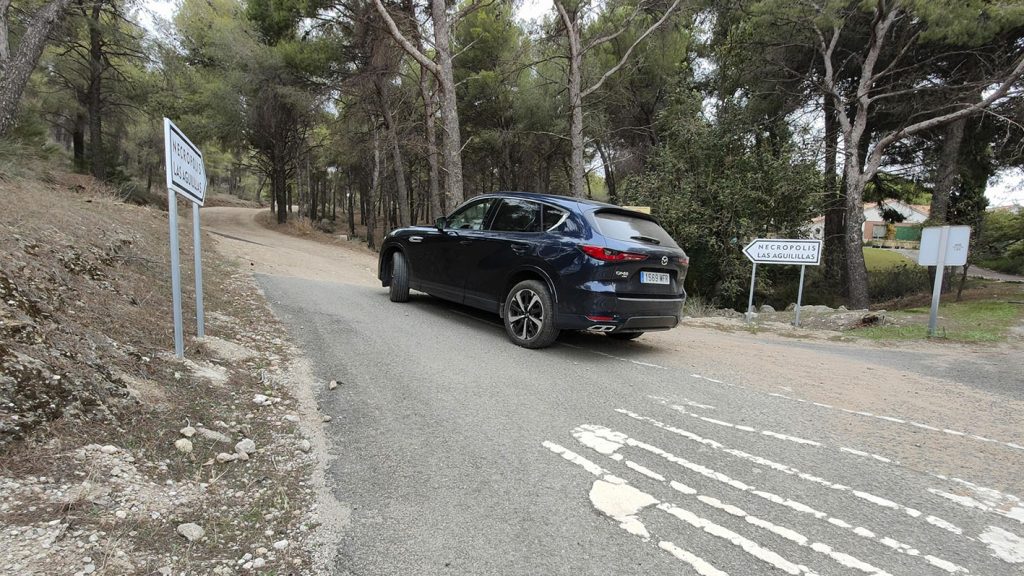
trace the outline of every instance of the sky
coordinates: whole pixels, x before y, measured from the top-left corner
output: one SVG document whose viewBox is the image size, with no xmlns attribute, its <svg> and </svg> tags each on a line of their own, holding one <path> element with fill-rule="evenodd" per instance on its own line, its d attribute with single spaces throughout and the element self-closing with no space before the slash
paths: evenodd
<svg viewBox="0 0 1024 576">
<path fill-rule="evenodd" d="M 1015 205 L 1024 205 L 1024 170 L 1014 169 L 1000 172 L 990 180 L 986 195 L 989 199 L 991 206 Z M 142 24 L 149 30 L 154 30 L 153 21 L 153 16 L 164 19 L 170 20 L 178 6 L 179 0 L 145 0 L 142 5 L 139 18 Z M 553 0 L 522 0 L 518 12 L 519 18 L 523 20 L 535 20 L 553 9 Z"/>
</svg>

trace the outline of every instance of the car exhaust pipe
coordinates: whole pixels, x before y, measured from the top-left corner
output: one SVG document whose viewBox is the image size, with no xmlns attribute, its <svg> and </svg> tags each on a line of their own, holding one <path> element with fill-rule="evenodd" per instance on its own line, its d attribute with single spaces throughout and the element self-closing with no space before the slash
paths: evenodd
<svg viewBox="0 0 1024 576">
<path fill-rule="evenodd" d="M 588 328 L 587 331 L 592 332 L 609 332 L 613 331 L 618 327 L 613 325 L 595 325 Z"/>
</svg>

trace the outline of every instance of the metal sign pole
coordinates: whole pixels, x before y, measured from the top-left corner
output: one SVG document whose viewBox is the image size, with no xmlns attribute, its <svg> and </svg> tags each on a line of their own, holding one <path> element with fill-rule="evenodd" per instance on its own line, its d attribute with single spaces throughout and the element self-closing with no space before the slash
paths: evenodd
<svg viewBox="0 0 1024 576">
<path fill-rule="evenodd" d="M 794 325 L 799 328 L 800 322 L 800 314 L 802 302 L 802 295 L 804 283 L 806 265 L 801 265 L 799 288 L 798 289 L 798 297 L 795 309 L 795 320 Z"/>
<path fill-rule="evenodd" d="M 746 318 L 747 323 L 750 323 L 752 320 L 752 310 L 753 304 L 754 290 L 756 278 L 757 262 L 753 262 L 751 284 L 750 290 Z"/>
<path fill-rule="evenodd" d="M 178 229 L 177 201 L 174 189 L 168 189 L 168 199 L 171 265 L 173 314 L 174 326 L 175 353 L 178 358 L 184 357 L 181 293 Z"/>
<path fill-rule="evenodd" d="M 202 339 L 205 335 L 204 318 L 203 289 L 203 281 L 201 257 L 200 209 L 199 204 L 192 202 L 193 214 L 194 261 L 195 271 L 195 295 L 197 322 L 197 336 Z"/>
<path fill-rule="evenodd" d="M 933 289 L 928 332 L 929 337 L 936 337 L 937 327 L 937 316 L 944 274 L 945 263 L 949 237 L 950 226 L 942 226 L 941 228 Z"/>
</svg>

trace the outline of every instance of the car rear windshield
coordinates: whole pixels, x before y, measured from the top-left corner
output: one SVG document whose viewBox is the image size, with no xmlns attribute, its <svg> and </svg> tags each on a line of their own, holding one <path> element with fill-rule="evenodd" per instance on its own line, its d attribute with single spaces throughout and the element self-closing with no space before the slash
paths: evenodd
<svg viewBox="0 0 1024 576">
<path fill-rule="evenodd" d="M 595 215 L 600 232 L 605 236 L 613 239 L 661 247 L 678 248 L 677 244 L 662 227 L 655 222 L 643 218 L 632 216 L 617 212 L 599 211 Z"/>
</svg>

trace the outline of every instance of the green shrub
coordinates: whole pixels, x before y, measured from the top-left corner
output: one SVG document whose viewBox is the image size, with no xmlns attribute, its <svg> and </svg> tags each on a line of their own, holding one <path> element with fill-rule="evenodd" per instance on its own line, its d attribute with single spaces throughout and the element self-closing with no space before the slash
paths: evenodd
<svg viewBox="0 0 1024 576">
<path fill-rule="evenodd" d="M 876 302 L 892 300 L 928 291 L 931 285 L 928 268 L 911 265 L 898 265 L 877 270 L 869 274 L 869 291 L 872 301 Z"/>
</svg>

